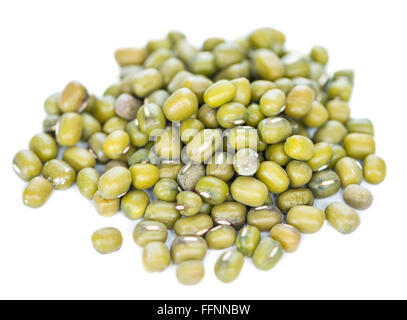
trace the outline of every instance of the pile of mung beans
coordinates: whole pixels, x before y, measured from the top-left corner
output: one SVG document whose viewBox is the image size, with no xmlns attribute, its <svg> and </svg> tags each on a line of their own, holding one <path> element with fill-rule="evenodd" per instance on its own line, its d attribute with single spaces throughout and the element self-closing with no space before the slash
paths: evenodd
<svg viewBox="0 0 407 320">
<path fill-rule="evenodd" d="M 371 120 L 351 118 L 350 102 L 355 74 L 350 70 L 341 70 L 327 75 L 328 52 L 323 46 L 314 46 L 307 55 L 286 49 L 284 33 L 272 28 L 260 28 L 246 36 L 230 41 L 216 37 L 206 39 L 200 49 L 193 46 L 181 32 L 172 31 L 163 39 L 150 40 L 143 48 L 120 48 L 114 54 L 120 69 L 120 78 L 99 97 L 92 94 L 78 81 L 69 82 L 62 91 L 49 96 L 44 103 L 46 117 L 43 123 L 43 132 L 32 137 L 28 148 L 18 152 L 13 159 L 13 167 L 19 177 L 29 183 L 23 193 L 23 203 L 33 209 L 44 205 L 54 190 L 66 190 L 75 183 L 83 197 L 94 202 L 97 214 L 109 218 L 121 210 L 126 218 L 136 222 L 133 235 L 135 243 L 143 248 L 142 261 L 147 272 L 161 272 L 174 262 L 178 281 L 187 285 L 199 283 L 204 276 L 203 260 L 208 249 L 223 250 L 213 270 L 220 281 L 231 282 L 238 277 L 246 258 L 250 258 L 259 270 L 270 270 L 277 264 L 284 252 L 291 253 L 298 249 L 302 234 L 311 234 L 320 230 L 326 220 L 335 229 L 344 234 L 352 233 L 361 224 L 357 211 L 369 208 L 374 200 L 371 192 L 360 185 L 363 179 L 372 184 L 380 184 L 386 176 L 386 163 L 375 152 L 374 128 Z M 115 228 L 104 228 L 94 232 L 91 238 L 94 249 L 105 254 L 119 250 L 123 242 L 121 232 Z M 344 202 L 333 202 L 322 210 L 313 204 L 315 199 L 330 197 L 342 189 Z M 176 236 L 169 249 L 166 244 L 170 229 Z"/>
</svg>

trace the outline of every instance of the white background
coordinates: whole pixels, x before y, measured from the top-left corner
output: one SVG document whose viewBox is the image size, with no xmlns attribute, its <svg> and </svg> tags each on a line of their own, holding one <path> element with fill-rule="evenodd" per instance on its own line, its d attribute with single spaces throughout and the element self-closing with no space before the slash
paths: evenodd
<svg viewBox="0 0 407 320">
<path fill-rule="evenodd" d="M 406 194 L 406 73 L 406 6 L 404 1 L 236 1 L 82 1 L 0 1 L 0 56 L 1 160 L 0 259 L 0 298 L 93 298 L 156 299 L 250 299 L 341 298 L 407 298 L 406 229 L 407 225 Z M 355 234 L 343 236 L 327 225 L 317 234 L 305 236 L 298 252 L 286 255 L 274 269 L 268 272 L 257 271 L 248 259 L 238 280 L 228 285 L 220 283 L 213 274 L 213 265 L 220 252 L 211 252 L 205 260 L 206 276 L 200 285 L 188 288 L 177 283 L 174 266 L 160 274 L 146 274 L 141 263 L 141 249 L 134 244 L 131 235 L 135 224 L 119 214 L 112 218 L 99 218 L 90 202 L 81 197 L 77 189 L 56 192 L 45 206 L 34 211 L 22 205 L 21 194 L 25 185 L 12 171 L 11 160 L 17 151 L 26 147 L 31 136 L 40 131 L 44 113 L 42 107 L 43 101 L 49 94 L 62 89 L 69 80 L 79 80 L 96 94 L 102 94 L 105 88 L 116 80 L 118 69 L 113 58 L 114 48 L 122 46 L 141 46 L 149 39 L 163 37 L 169 29 L 183 30 L 193 43 L 198 45 L 208 36 L 221 36 L 232 39 L 261 26 L 273 26 L 286 33 L 287 47 L 307 52 L 314 43 L 326 46 L 330 53 L 329 70 L 352 68 L 356 70 L 356 81 L 351 105 L 353 117 L 368 117 L 375 122 L 377 153 L 386 159 L 388 166 L 388 178 L 382 185 L 370 188 L 376 197 L 373 206 L 361 214 L 362 224 Z M 96 253 L 91 246 L 90 236 L 96 229 L 107 226 L 119 227 L 124 237 L 124 245 L 118 253 L 103 256 Z M 317 203 L 323 210 L 328 201 Z"/>
</svg>

